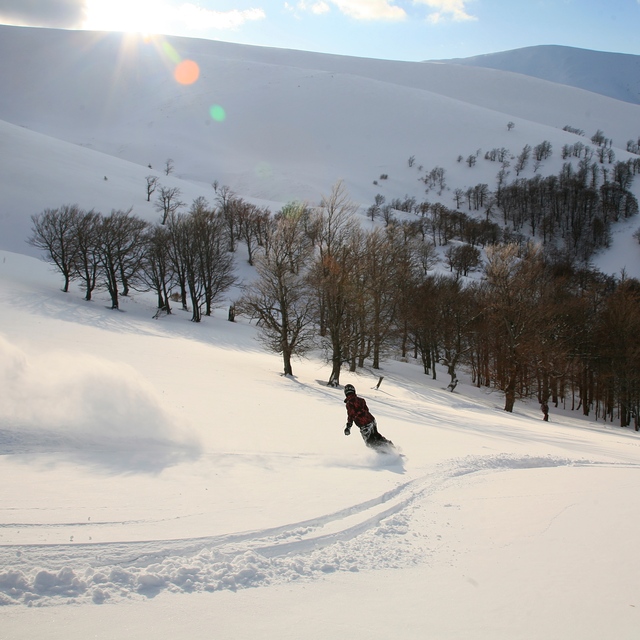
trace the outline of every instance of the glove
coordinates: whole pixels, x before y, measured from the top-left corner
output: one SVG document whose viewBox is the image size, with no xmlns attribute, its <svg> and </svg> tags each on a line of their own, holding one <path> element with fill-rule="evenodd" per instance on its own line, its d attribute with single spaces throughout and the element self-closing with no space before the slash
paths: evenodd
<svg viewBox="0 0 640 640">
<path fill-rule="evenodd" d="M 351 429 L 350 425 L 347 424 L 344 430 L 344 434 L 349 437 Z"/>
</svg>

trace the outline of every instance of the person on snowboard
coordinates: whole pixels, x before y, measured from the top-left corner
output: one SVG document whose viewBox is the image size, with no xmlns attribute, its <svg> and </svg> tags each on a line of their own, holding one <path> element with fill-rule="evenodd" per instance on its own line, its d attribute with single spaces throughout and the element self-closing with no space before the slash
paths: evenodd
<svg viewBox="0 0 640 640">
<path fill-rule="evenodd" d="M 393 446 L 393 443 L 378 432 L 375 418 L 369 411 L 366 402 L 363 398 L 357 396 L 355 388 L 352 384 L 347 384 L 344 389 L 345 395 L 345 401 L 348 418 L 346 426 L 344 430 L 344 435 L 350 435 L 351 428 L 354 422 L 359 429 L 363 439 L 366 445 L 371 448 L 387 448 Z"/>
</svg>

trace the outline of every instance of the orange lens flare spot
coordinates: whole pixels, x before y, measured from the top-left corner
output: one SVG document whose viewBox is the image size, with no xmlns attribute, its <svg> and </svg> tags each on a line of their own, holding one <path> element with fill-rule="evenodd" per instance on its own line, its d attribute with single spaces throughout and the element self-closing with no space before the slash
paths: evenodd
<svg viewBox="0 0 640 640">
<path fill-rule="evenodd" d="M 191 60 L 182 60 L 176 67 L 174 71 L 174 76 L 176 81 L 181 84 L 186 85 L 194 84 L 199 79 L 200 71 L 198 64 Z"/>
</svg>

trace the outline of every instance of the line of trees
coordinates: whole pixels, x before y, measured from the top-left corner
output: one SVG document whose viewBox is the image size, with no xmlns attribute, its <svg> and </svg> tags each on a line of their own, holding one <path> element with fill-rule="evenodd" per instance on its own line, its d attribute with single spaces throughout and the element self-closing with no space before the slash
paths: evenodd
<svg viewBox="0 0 640 640">
<path fill-rule="evenodd" d="M 392 353 L 421 360 L 425 373 L 436 377 L 436 363 L 447 367 L 450 390 L 455 388 L 461 368 L 467 370 L 475 384 L 503 391 L 506 411 L 512 411 L 517 398 L 536 397 L 542 406 L 570 402 L 571 407 L 610 421 L 619 418 L 621 426 L 637 425 L 640 406 L 640 282 L 623 276 L 618 279 L 581 266 L 532 242 L 489 243 L 482 278 L 473 280 L 426 271 L 422 259 L 426 240 L 415 226 L 397 223 L 365 232 L 354 220 L 352 204 L 339 184 L 316 210 L 300 206 L 280 213 L 258 262 L 257 278 L 237 304 L 240 312 L 257 320 L 263 340 L 273 351 L 285 354 L 285 372 L 292 373 L 290 358 L 320 341 L 332 366 L 328 384 L 337 386 L 343 366 L 354 371 L 368 363 L 375 369 Z"/>
<path fill-rule="evenodd" d="M 638 200 L 630 190 L 634 178 L 640 171 L 640 160 L 636 159 L 616 163 L 610 167 L 603 167 L 584 156 L 575 168 L 570 162 L 564 163 L 559 174 L 545 177 L 519 178 L 507 183 L 507 162 L 497 175 L 496 189 L 492 191 L 484 183 L 465 189 L 454 189 L 455 210 L 440 203 L 417 202 L 415 198 L 395 199 L 388 205 L 384 205 L 385 197 L 378 193 L 375 203 L 367 211 L 373 221 L 379 215 L 387 225 L 400 213 L 413 212 L 417 218 L 416 224 L 422 225 L 422 233 L 431 235 L 434 244 L 447 245 L 453 238 L 473 245 L 509 241 L 517 235 L 530 236 L 586 263 L 598 249 L 609 246 L 611 224 L 636 215 L 639 209 Z M 468 211 L 484 211 L 484 220 L 464 214 L 461 210 L 466 204 Z M 550 150 L 543 143 L 535 148 L 536 157 L 544 157 Z M 524 148 L 520 161 L 524 161 L 531 149 Z M 499 157 L 501 150 L 494 149 L 489 157 Z M 502 222 L 500 227 L 495 220 Z"/>
<path fill-rule="evenodd" d="M 170 314 L 170 299 L 178 299 L 196 323 L 213 309 L 235 281 L 233 256 L 239 242 L 245 242 L 256 275 L 233 306 L 237 313 L 256 320 L 261 339 L 269 349 L 282 355 L 285 375 L 293 375 L 293 359 L 311 348 L 323 348 L 331 368 L 328 384 L 338 386 L 343 368 L 354 371 L 368 364 L 377 370 L 391 354 L 420 361 L 426 374 L 436 377 L 436 364 L 447 367 L 449 389 L 455 389 L 460 370 L 468 371 L 474 384 L 503 391 L 506 411 L 512 411 L 517 397 L 535 397 L 542 404 L 570 402 L 573 409 L 637 427 L 640 408 L 640 282 L 626 277 L 614 278 L 584 267 L 571 254 L 500 233 L 497 224 L 437 205 L 418 207 L 416 219 L 401 222 L 392 218 L 386 226 L 363 229 L 342 182 L 315 207 L 293 202 L 272 216 L 221 188 L 214 208 L 203 198 L 196 199 L 187 213 L 170 215 L 164 225 L 144 223 L 129 211 L 115 211 L 106 216 L 69 205 L 34 216 L 31 244 L 42 249 L 63 274 L 65 291 L 73 279 L 83 283 L 88 301 L 97 286 L 108 290 L 114 308 L 118 308 L 118 295 L 127 295 L 129 289 L 154 291 L 158 308 Z M 436 244 L 448 244 L 449 274 L 433 274 Z M 483 270 L 483 278 L 463 278 L 470 269 Z M 480 264 L 479 247 L 485 248 L 486 263 Z"/>
<path fill-rule="evenodd" d="M 197 199 L 188 214 L 173 214 L 164 225 L 153 225 L 133 215 L 131 211 L 114 210 L 107 216 L 95 211 L 85 211 L 74 205 L 67 205 L 32 216 L 32 233 L 27 242 L 41 250 L 64 276 L 63 291 L 67 292 L 71 281 L 79 281 L 85 293 L 85 300 L 90 301 L 96 289 L 104 289 L 109 293 L 112 309 L 120 309 L 120 296 L 128 296 L 131 290 L 156 292 L 158 310 L 171 314 L 170 301 L 174 290 L 185 311 L 191 302 L 192 320 L 199 323 L 203 313 L 209 315 L 235 281 L 233 256 L 229 253 L 226 228 L 221 214 L 208 206 L 204 199 Z"/>
</svg>

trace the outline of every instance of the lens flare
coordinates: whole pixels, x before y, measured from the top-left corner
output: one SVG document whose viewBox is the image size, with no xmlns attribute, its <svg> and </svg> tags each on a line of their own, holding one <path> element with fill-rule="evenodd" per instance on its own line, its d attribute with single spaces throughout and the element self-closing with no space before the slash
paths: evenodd
<svg viewBox="0 0 640 640">
<path fill-rule="evenodd" d="M 167 42 L 163 41 L 161 46 L 163 51 L 168 58 L 175 64 L 178 64 L 183 60 L 179 54 L 173 46 Z"/>
<path fill-rule="evenodd" d="M 200 73 L 200 69 L 198 65 L 195 61 L 187 59 L 178 63 L 174 71 L 174 76 L 177 82 L 184 85 L 194 84 L 198 80 Z"/>
<path fill-rule="evenodd" d="M 222 106 L 218 105 L 214 105 L 210 108 L 209 112 L 212 119 L 217 122 L 223 122 L 226 118 L 226 114 L 225 110 Z"/>
<path fill-rule="evenodd" d="M 255 172 L 258 177 L 262 179 L 270 179 L 273 175 L 273 171 L 272 167 L 267 161 L 262 161 L 257 164 L 255 168 Z"/>
</svg>

